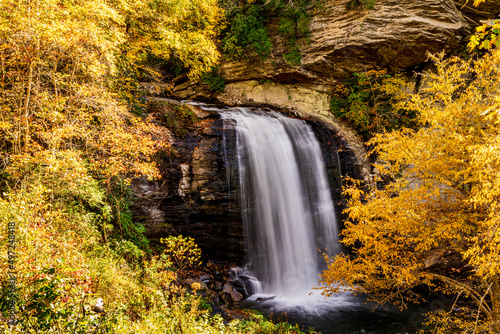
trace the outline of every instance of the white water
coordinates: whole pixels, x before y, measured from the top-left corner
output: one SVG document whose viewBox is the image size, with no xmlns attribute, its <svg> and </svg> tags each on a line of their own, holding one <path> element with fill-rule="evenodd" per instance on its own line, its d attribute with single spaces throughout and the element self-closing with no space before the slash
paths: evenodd
<svg viewBox="0 0 500 334">
<path fill-rule="evenodd" d="M 253 110 L 246 108 L 235 108 L 231 111 L 220 111 L 221 116 L 225 121 L 225 126 L 235 129 L 237 141 L 236 150 L 239 174 L 240 195 L 245 233 L 248 237 L 251 272 L 262 282 L 263 294 L 271 294 L 284 303 L 294 305 L 302 305 L 319 302 L 319 298 L 311 298 L 309 294 L 313 286 L 318 285 L 318 275 L 323 268 L 321 253 L 328 249 L 329 254 L 339 253 L 337 223 L 320 147 L 311 128 L 303 121 L 285 117 L 278 113 Z"/>
<path fill-rule="evenodd" d="M 349 292 L 340 293 L 326 299 L 316 291 L 311 295 L 311 288 L 318 284 L 318 275 L 324 264 L 317 250 L 327 248 L 330 255 L 340 252 L 336 220 L 320 148 L 309 126 L 303 121 L 286 118 L 278 113 L 246 108 L 232 108 L 189 102 L 203 109 L 219 112 L 228 130 L 236 132 L 236 150 L 243 215 L 250 257 L 249 268 L 234 268 L 234 275 L 247 278 L 254 295 L 239 303 L 241 307 L 256 308 L 275 321 L 283 321 L 285 316 L 292 323 L 298 323 L 305 328 L 311 326 L 322 333 L 349 334 L 393 334 L 417 332 L 420 328 L 421 309 L 403 312 L 388 308 L 374 310 L 363 296 L 356 296 Z M 229 156 L 233 148 L 227 148 L 224 138 L 224 152 Z M 228 158 L 226 167 L 230 176 L 232 167 Z M 252 273 L 259 279 L 254 280 Z"/>
</svg>

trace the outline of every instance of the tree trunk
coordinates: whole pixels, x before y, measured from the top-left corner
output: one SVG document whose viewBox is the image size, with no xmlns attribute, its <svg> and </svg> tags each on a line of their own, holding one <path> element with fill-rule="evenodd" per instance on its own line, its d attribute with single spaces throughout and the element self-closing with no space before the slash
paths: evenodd
<svg viewBox="0 0 500 334">
<path fill-rule="evenodd" d="M 499 280 L 495 278 L 491 288 L 491 323 L 490 327 L 492 333 L 496 333 L 500 334 L 500 284 Z"/>
</svg>

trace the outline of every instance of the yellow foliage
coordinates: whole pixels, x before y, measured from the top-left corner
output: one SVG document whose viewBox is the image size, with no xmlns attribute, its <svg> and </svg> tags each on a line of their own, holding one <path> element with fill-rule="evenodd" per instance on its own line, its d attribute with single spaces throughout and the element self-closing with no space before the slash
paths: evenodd
<svg viewBox="0 0 500 334">
<path fill-rule="evenodd" d="M 151 54 L 165 58 L 176 56 L 184 62 L 191 78 L 195 79 L 216 62 L 218 55 L 215 45 L 216 24 L 221 14 L 215 0 L 168 0 L 162 1 L 108 0 L 33 0 L 29 1 L 1 0 L 0 5 L 0 190 L 0 278 L 2 297 L 0 304 L 4 316 L 7 305 L 5 301 L 9 271 L 7 255 L 9 224 L 15 223 L 15 270 L 18 299 L 18 315 L 27 322 L 13 332 L 29 328 L 36 332 L 78 332 L 90 332 L 105 332 L 96 319 L 82 318 L 82 306 L 99 295 L 106 296 L 105 305 L 110 311 L 109 317 L 119 322 L 115 330 L 122 333 L 150 332 L 145 324 L 151 319 L 158 328 L 166 328 L 165 323 L 181 319 L 187 324 L 201 314 L 193 311 L 188 317 L 180 311 L 173 317 L 165 315 L 169 306 L 161 288 L 176 277 L 167 271 L 158 271 L 150 275 L 158 281 L 141 282 L 138 271 L 134 271 L 107 243 L 113 211 L 107 201 L 104 187 L 114 176 L 129 178 L 141 174 L 153 178 L 159 175 L 152 156 L 169 148 L 168 131 L 156 125 L 153 117 L 133 115 L 114 87 L 121 79 L 123 57 L 133 68 L 144 67 L 144 60 Z M 226 328 L 216 329 L 207 321 L 202 332 L 230 333 Z M 133 318 L 140 313 L 150 319 L 138 325 Z M 181 300 L 174 303 L 191 307 L 197 303 Z M 144 311 L 144 305 L 153 305 L 151 314 Z"/>
<path fill-rule="evenodd" d="M 141 67 L 149 54 L 166 59 L 175 54 L 189 70 L 189 78 L 197 79 L 215 65 L 219 55 L 214 40 L 222 13 L 215 0 L 176 0 L 150 1 L 122 0 L 112 2 L 101 0 L 62 2 L 53 0 L 40 0 L 25 2 L 6 0 L 0 4 L 0 130 L 3 136 L 2 144 L 16 154 L 27 154 L 41 149 L 56 150 L 76 149 L 91 159 L 91 166 L 102 178 L 120 174 L 145 174 L 155 178 L 157 171 L 150 158 L 153 153 L 168 146 L 165 135 L 147 119 L 135 119 L 109 89 L 110 84 L 119 80 L 117 69 L 123 57 L 134 67 Z"/>
<path fill-rule="evenodd" d="M 126 55 L 132 63 L 137 63 L 149 53 L 159 58 L 168 59 L 174 55 L 180 59 L 184 65 L 189 70 L 188 75 L 191 80 L 198 80 L 205 73 L 210 72 L 212 66 L 215 66 L 220 55 L 214 42 L 216 36 L 221 28 L 220 22 L 223 18 L 223 13 L 216 0 L 124 0 L 117 2 L 118 9 L 125 14 L 126 25 L 129 35 Z"/>
<path fill-rule="evenodd" d="M 106 1 L 100 0 L 65 2 L 46 0 L 23 2 L 7 0 L 0 5 L 0 101 L 2 144 L 5 154 L 12 154 L 20 159 L 34 154 L 41 158 L 39 151 L 53 152 L 52 157 L 60 157 L 59 152 L 75 151 L 82 158 L 91 159 L 87 167 L 102 178 L 107 178 L 118 174 L 127 175 L 145 174 L 151 177 L 157 176 L 157 169 L 150 159 L 151 155 L 168 146 L 165 135 L 147 119 L 136 119 L 106 86 L 117 72 L 117 53 L 128 38 L 125 26 L 126 15 Z M 50 160 L 50 154 L 45 154 L 46 158 Z"/>
<path fill-rule="evenodd" d="M 189 237 L 184 237 L 181 235 L 177 236 L 170 236 L 165 239 L 159 240 L 167 246 L 165 252 L 181 271 L 186 268 L 200 266 L 201 251 L 195 243 L 193 238 Z"/>
<path fill-rule="evenodd" d="M 481 21 L 483 25 L 476 27 L 476 32 L 470 39 L 468 46 L 471 51 L 476 48 L 483 49 L 491 49 L 500 46 L 500 20 L 496 19 L 486 21 Z M 474 6 L 480 5 L 485 0 L 474 0 Z"/>
<path fill-rule="evenodd" d="M 463 314 L 450 312 L 430 317 L 431 322 L 455 332 L 460 328 L 472 331 L 479 324 L 493 334 L 499 332 L 500 310 L 498 301 L 500 269 L 500 140 L 500 51 L 494 51 L 474 63 L 454 58 L 444 60 L 444 54 L 430 57 L 436 64 L 436 71 L 428 73 L 429 83 L 423 93 L 404 96 L 400 107 L 418 111 L 420 128 L 416 130 L 405 129 L 377 135 L 370 142 L 379 158 L 376 169 L 394 181 L 381 190 L 362 191 L 355 184 L 346 188 L 345 193 L 349 198 L 346 212 L 349 218 L 343 231 L 343 243 L 353 248 L 354 257 L 343 255 L 327 259 L 329 264 L 321 279 L 323 292 L 328 295 L 347 288 L 370 293 L 376 302 L 382 303 L 392 302 L 404 307 L 406 303 L 418 301 L 419 297 L 411 289 L 418 285 L 426 285 L 435 290 L 462 294 L 477 304 L 479 315 L 464 323 Z M 432 263 L 437 254 L 460 254 L 474 284 L 465 284 L 459 276 L 452 273 L 444 276 L 432 270 Z"/>
</svg>

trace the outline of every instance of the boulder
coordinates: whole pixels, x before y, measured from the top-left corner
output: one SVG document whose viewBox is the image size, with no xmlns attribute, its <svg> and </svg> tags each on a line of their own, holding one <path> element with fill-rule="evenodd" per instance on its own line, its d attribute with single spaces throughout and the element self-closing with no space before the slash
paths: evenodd
<svg viewBox="0 0 500 334">
<path fill-rule="evenodd" d="M 310 26 L 311 34 L 311 43 L 303 48 L 304 57 L 302 61 L 303 68 L 309 72 L 321 74 L 320 80 L 330 81 L 347 76 L 354 72 L 366 71 L 375 68 L 397 69 L 410 67 L 426 61 L 428 52 L 450 51 L 457 47 L 470 28 L 452 0 L 377 0 L 373 9 L 346 10 L 346 1 L 326 1 L 324 13 L 320 12 L 314 15 Z"/>
</svg>

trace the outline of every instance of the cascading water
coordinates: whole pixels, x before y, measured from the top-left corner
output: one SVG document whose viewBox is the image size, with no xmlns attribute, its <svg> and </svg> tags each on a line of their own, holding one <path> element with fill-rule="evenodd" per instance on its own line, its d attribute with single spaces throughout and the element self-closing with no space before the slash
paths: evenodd
<svg viewBox="0 0 500 334">
<path fill-rule="evenodd" d="M 249 270 L 234 267 L 233 275 L 241 278 L 253 296 L 242 302 L 239 306 L 258 309 L 276 320 L 283 320 L 283 314 L 289 322 L 301 324 L 305 328 L 311 326 L 325 334 L 359 334 L 363 333 L 380 334 L 417 332 L 419 321 L 412 320 L 421 312 L 402 312 L 388 308 L 374 311 L 363 296 L 355 296 L 347 291 L 325 299 L 317 291 L 311 296 L 311 288 L 318 284 L 318 274 L 323 268 L 321 253 L 337 254 L 340 250 L 335 212 L 319 144 L 310 127 L 304 121 L 288 118 L 276 112 L 245 108 L 227 108 L 190 102 L 206 110 L 218 112 L 224 121 L 227 134 L 231 133 L 231 139 L 224 138 L 228 180 L 233 177 L 231 161 L 236 163 L 237 174 L 247 247 L 249 251 Z M 249 275 L 255 275 L 258 281 Z"/>
<path fill-rule="evenodd" d="M 301 296 L 307 296 L 313 286 L 317 285 L 321 264 L 320 252 L 338 253 L 339 247 L 336 217 L 320 146 L 311 128 L 303 121 L 285 117 L 278 113 L 257 111 L 238 107 L 236 111 L 219 112 L 227 125 L 235 130 L 237 141 L 236 150 L 239 174 L 239 183 L 245 232 L 249 237 L 251 270 L 263 284 L 263 291 L 289 300 Z"/>
</svg>

